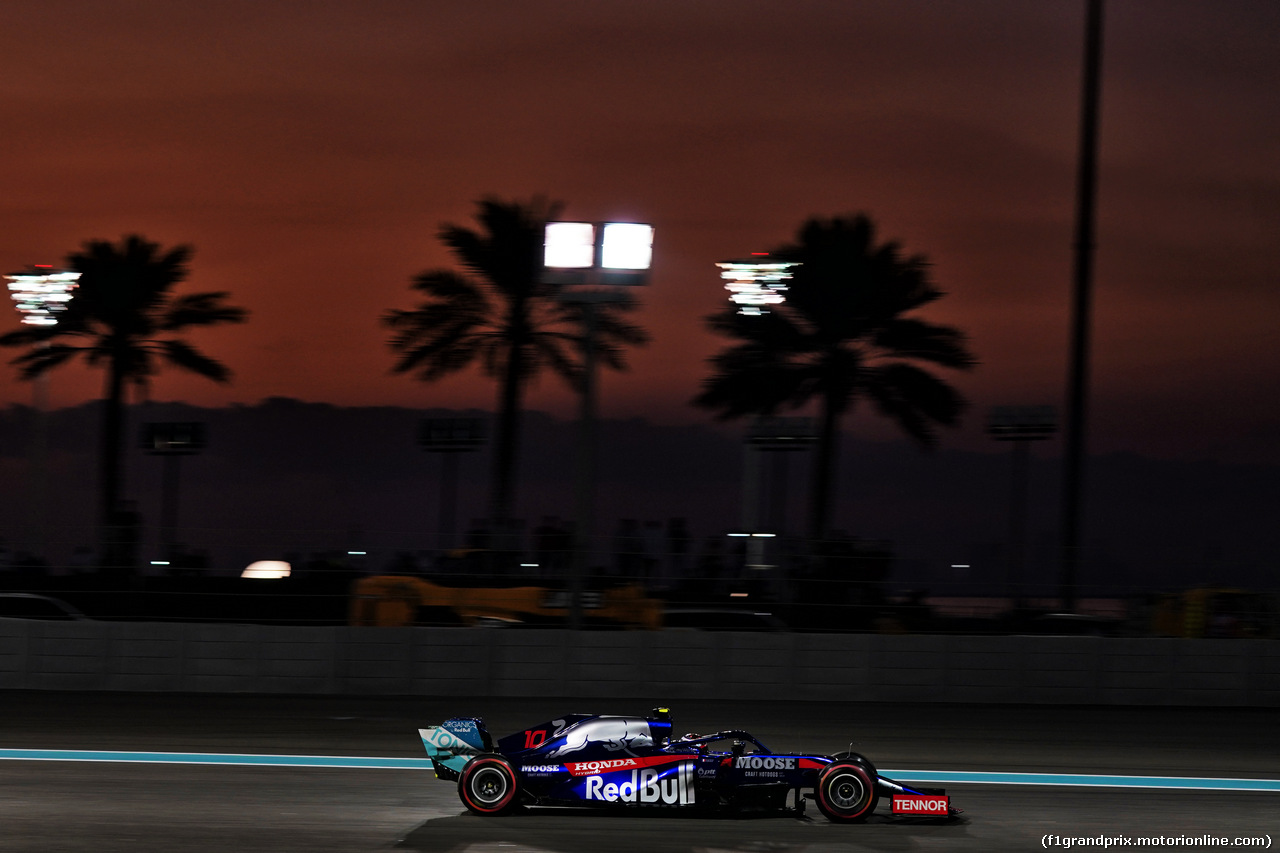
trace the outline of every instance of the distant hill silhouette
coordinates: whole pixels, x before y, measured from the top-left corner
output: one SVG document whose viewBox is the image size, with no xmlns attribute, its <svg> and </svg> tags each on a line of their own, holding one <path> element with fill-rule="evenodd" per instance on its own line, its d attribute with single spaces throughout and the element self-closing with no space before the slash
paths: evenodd
<svg viewBox="0 0 1280 853">
<path fill-rule="evenodd" d="M 208 449 L 181 461 L 180 538 L 190 547 L 205 548 L 218 571 L 236 572 L 251 560 L 338 550 L 366 550 L 368 568 L 382 570 L 401 552 L 435 548 L 441 459 L 416 447 L 417 426 L 423 417 L 487 413 L 389 407 L 349 408 L 273 397 L 258 404 L 206 409 L 173 402 L 131 406 L 124 496 L 134 500 L 144 520 L 143 560 L 158 557 L 162 460 L 138 450 L 138 430 L 147 421 L 202 421 L 208 424 Z M 1082 581 L 1093 590 L 1173 588 L 1203 581 L 1272 589 L 1280 542 L 1280 467 L 1152 460 L 1127 453 L 1093 458 L 1088 471 L 1088 549 Z M 847 437 L 841 459 L 842 501 L 833 516 L 837 527 L 861 538 L 892 541 L 898 560 L 891 579 L 897 584 L 973 593 L 1002 589 L 1011 468 L 1003 445 L 986 454 L 946 450 L 927 455 L 903 443 L 870 443 Z M 619 519 L 687 518 L 696 546 L 738 527 L 744 450 L 735 433 L 706 426 L 663 426 L 633 419 L 601 422 L 596 530 L 607 547 Z M 97 403 L 46 414 L 45 491 L 53 527 L 44 533 L 33 527 L 40 490 L 35 484 L 34 411 L 22 405 L 0 410 L 0 531 L 10 552 L 39 551 L 57 565 L 67 564 L 76 545 L 92 545 Z M 574 425 L 534 411 L 528 415 L 517 510 L 532 528 L 545 516 L 572 517 Z M 1053 588 L 1059 464 L 1038 446 L 1031 474 L 1029 581 Z M 460 458 L 459 532 L 487 506 L 488 451 Z M 791 454 L 786 487 L 789 527 L 801 529 L 808 459 Z"/>
</svg>

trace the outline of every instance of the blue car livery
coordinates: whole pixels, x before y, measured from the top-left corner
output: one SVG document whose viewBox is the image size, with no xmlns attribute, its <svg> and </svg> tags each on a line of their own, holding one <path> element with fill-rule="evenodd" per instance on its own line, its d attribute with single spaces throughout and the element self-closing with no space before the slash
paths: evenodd
<svg viewBox="0 0 1280 853">
<path fill-rule="evenodd" d="M 460 798 L 467 809 L 479 815 L 500 815 L 522 806 L 585 806 L 626 808 L 789 811 L 799 816 L 810 798 L 832 822 L 858 822 L 870 815 L 882 798 L 890 799 L 892 813 L 945 818 L 957 814 L 944 790 L 903 784 L 880 776 L 867 758 L 851 752 L 828 755 L 776 754 L 749 733 L 738 729 L 673 737 L 669 710 L 657 707 L 648 716 L 566 715 L 494 741 L 479 717 L 455 718 L 418 731 L 438 778 L 457 782 Z"/>
</svg>

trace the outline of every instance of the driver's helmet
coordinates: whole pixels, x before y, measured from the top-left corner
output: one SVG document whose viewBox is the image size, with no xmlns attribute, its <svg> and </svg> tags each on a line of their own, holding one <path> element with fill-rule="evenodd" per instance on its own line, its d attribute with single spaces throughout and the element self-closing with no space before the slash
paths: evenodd
<svg viewBox="0 0 1280 853">
<path fill-rule="evenodd" d="M 652 709 L 648 721 L 654 744 L 660 748 L 667 746 L 670 739 L 672 726 L 670 708 L 660 706 Z"/>
</svg>

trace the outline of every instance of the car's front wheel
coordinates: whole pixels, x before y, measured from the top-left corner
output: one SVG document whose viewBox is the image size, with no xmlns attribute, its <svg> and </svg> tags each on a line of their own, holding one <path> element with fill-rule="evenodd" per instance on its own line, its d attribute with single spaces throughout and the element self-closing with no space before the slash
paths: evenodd
<svg viewBox="0 0 1280 853">
<path fill-rule="evenodd" d="M 466 808 L 476 814 L 488 816 L 500 815 L 510 810 L 516 804 L 517 786 L 515 774 L 511 764 L 503 756 L 495 754 L 483 754 L 476 757 L 465 766 L 459 778 L 459 795 Z"/>
<path fill-rule="evenodd" d="M 830 764 L 819 774 L 815 787 L 815 799 L 819 809 L 829 820 L 837 822 L 856 822 L 864 820 L 875 808 L 878 798 L 874 778 L 862 764 L 847 759 Z"/>
</svg>

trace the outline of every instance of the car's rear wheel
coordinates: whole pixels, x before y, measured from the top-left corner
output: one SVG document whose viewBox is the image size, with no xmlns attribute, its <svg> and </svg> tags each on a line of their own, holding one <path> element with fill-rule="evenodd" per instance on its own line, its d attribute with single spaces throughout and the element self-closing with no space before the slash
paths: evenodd
<svg viewBox="0 0 1280 853">
<path fill-rule="evenodd" d="M 506 813 L 515 805 L 517 797 L 517 784 L 514 770 L 506 758 L 496 754 L 483 754 L 476 757 L 465 766 L 459 778 L 459 797 L 468 810 L 479 815 L 492 816 Z"/>
<path fill-rule="evenodd" d="M 830 765 L 819 774 L 815 787 L 815 799 L 819 809 L 829 820 L 837 822 L 856 822 L 864 820 L 875 808 L 878 798 L 874 778 L 862 764 L 851 760 L 841 760 Z"/>
</svg>

